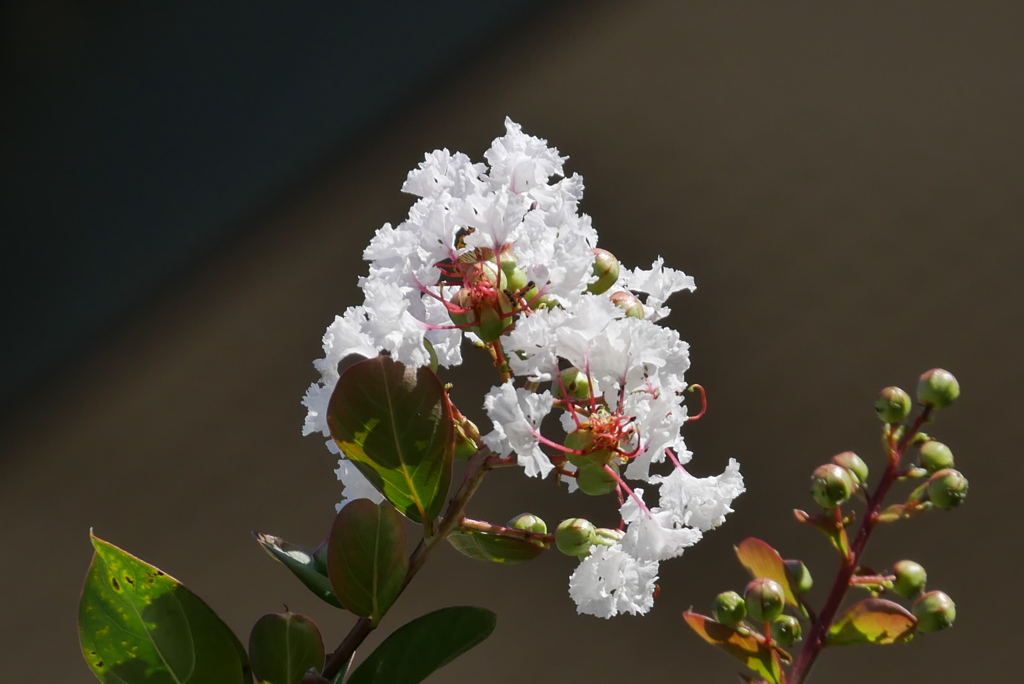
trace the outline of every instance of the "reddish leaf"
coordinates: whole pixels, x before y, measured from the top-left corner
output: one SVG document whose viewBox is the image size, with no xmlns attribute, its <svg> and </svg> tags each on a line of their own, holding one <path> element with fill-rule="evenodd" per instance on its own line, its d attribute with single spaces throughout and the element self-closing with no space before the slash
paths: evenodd
<svg viewBox="0 0 1024 684">
<path fill-rule="evenodd" d="M 916 626 L 916 618 L 903 607 L 891 601 L 877 598 L 869 598 L 856 603 L 833 623 L 827 639 L 827 645 L 834 646 L 865 644 L 886 644 L 907 642 L 913 638 L 913 632 Z"/>
<path fill-rule="evenodd" d="M 767 578 L 778 582 L 784 590 L 786 602 L 796 608 L 800 605 L 794 588 L 795 584 L 780 555 L 775 549 L 765 542 L 759 539 L 751 537 L 742 541 L 735 549 L 740 562 L 755 578 Z"/>
<path fill-rule="evenodd" d="M 743 662 L 746 666 L 774 684 L 781 682 L 781 669 L 770 648 L 750 630 L 739 631 L 735 628 L 721 624 L 708 617 L 685 610 L 683 616 L 689 626 L 703 639 Z"/>
</svg>

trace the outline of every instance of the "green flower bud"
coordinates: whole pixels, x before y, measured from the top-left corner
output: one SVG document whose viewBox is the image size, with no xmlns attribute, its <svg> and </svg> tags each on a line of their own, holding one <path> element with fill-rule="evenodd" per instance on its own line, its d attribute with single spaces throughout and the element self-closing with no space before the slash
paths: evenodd
<svg viewBox="0 0 1024 684">
<path fill-rule="evenodd" d="M 833 508 L 841 505 L 849 499 L 853 489 L 853 479 L 851 474 L 847 469 L 832 463 L 819 466 L 812 475 L 811 488 L 811 493 L 815 500 L 824 508 Z"/>
<path fill-rule="evenodd" d="M 937 409 L 942 409 L 948 407 L 959 397 L 960 391 L 958 381 L 951 373 L 943 369 L 936 368 L 926 372 L 920 377 L 917 389 L 917 397 L 920 404 L 933 406 Z"/>
<path fill-rule="evenodd" d="M 594 444 L 593 432 L 587 428 L 580 428 L 567 435 L 563 445 L 567 448 L 584 453 L 581 454 L 567 453 L 566 457 L 571 463 L 579 468 L 599 467 L 611 461 L 614 453 L 607 449 L 592 451 Z"/>
<path fill-rule="evenodd" d="M 801 624 L 795 617 L 787 615 L 782 615 L 772 620 L 771 629 L 772 638 L 781 646 L 786 647 L 791 645 L 801 638 L 802 630 Z"/>
<path fill-rule="evenodd" d="M 470 309 L 464 313 L 449 312 L 450 319 L 457 325 L 463 326 L 475 322 L 475 315 L 472 310 L 473 304 L 471 297 L 470 292 L 467 288 L 460 288 L 451 298 L 450 303 L 462 309 Z"/>
<path fill-rule="evenodd" d="M 910 560 L 903 560 L 896 563 L 893 568 L 893 573 L 895 577 L 892 588 L 895 593 L 905 598 L 912 599 L 924 591 L 927 580 L 927 574 L 922 565 Z"/>
<path fill-rule="evenodd" d="M 552 389 L 552 393 L 555 398 L 562 398 L 563 393 L 562 388 L 563 384 L 569 396 L 574 401 L 590 400 L 590 384 L 586 373 L 576 368 L 568 368 L 560 372 L 561 384 L 554 382 Z"/>
<path fill-rule="evenodd" d="M 922 633 L 936 632 L 954 625 L 956 614 L 955 604 L 948 595 L 940 591 L 932 591 L 921 596 L 913 604 L 912 611 L 918 621 L 917 630 Z"/>
<path fill-rule="evenodd" d="M 928 482 L 928 491 L 929 499 L 940 509 L 951 509 L 959 506 L 966 498 L 968 491 L 968 481 L 959 471 L 949 468 L 945 468 L 933 473 Z"/>
<path fill-rule="evenodd" d="M 479 449 L 479 444 L 474 440 L 479 439 L 479 432 L 477 426 L 471 421 L 464 419 L 455 425 L 455 446 L 454 457 L 458 460 L 467 460 L 476 454 Z"/>
<path fill-rule="evenodd" d="M 919 447 L 920 460 L 921 466 L 931 474 L 939 470 L 954 467 L 954 460 L 952 452 L 949 447 L 942 443 L 934 440 L 929 440 Z"/>
<path fill-rule="evenodd" d="M 480 307 L 480 318 L 477 327 L 471 329 L 471 331 L 476 333 L 483 342 L 493 342 L 499 338 L 505 330 L 511 320 L 510 318 L 503 318 L 500 312 L 489 304 L 485 304 Z"/>
<path fill-rule="evenodd" d="M 781 615 L 784 608 L 784 594 L 783 589 L 779 583 L 767 578 L 758 578 L 753 580 L 746 586 L 744 595 L 745 599 L 746 610 L 751 619 L 758 622 L 769 622 Z"/>
<path fill-rule="evenodd" d="M 616 479 L 601 466 L 595 465 L 587 465 L 578 469 L 576 478 L 579 489 L 585 494 L 596 496 L 608 494 L 615 491 L 617 483 Z M 608 465 L 618 474 L 619 468 L 617 464 L 613 462 Z"/>
<path fill-rule="evenodd" d="M 740 623 L 746 615 L 746 605 L 744 599 L 737 593 L 733 591 L 721 592 L 716 598 L 712 606 L 712 615 L 717 622 L 731 626 Z"/>
<path fill-rule="evenodd" d="M 793 589 L 799 594 L 807 593 L 813 585 L 813 579 L 806 565 L 801 560 L 785 560 L 784 563 L 793 581 Z"/>
<path fill-rule="evenodd" d="M 562 521 L 558 526 L 555 533 L 555 542 L 558 549 L 564 554 L 572 556 L 579 556 L 587 553 L 591 545 L 595 544 L 595 528 L 591 522 L 581 518 L 571 518 Z"/>
<path fill-rule="evenodd" d="M 515 529 L 540 534 L 547 534 L 547 526 L 544 520 L 534 514 L 528 513 L 522 513 L 509 520 L 506 526 Z"/>
<path fill-rule="evenodd" d="M 532 297 L 527 297 L 527 301 L 532 301 L 531 308 L 535 310 L 540 309 L 551 309 L 560 307 L 560 305 L 556 299 L 549 295 L 544 295 L 535 299 Z"/>
<path fill-rule="evenodd" d="M 618 260 L 608 251 L 601 249 L 594 249 L 595 261 L 593 267 L 593 273 L 598 277 L 597 281 L 589 285 L 587 289 L 594 294 L 601 294 L 608 290 L 618 279 L 620 269 Z"/>
<path fill-rule="evenodd" d="M 880 419 L 884 422 L 893 424 L 902 422 L 908 415 L 912 407 L 912 403 L 908 393 L 899 387 L 891 386 L 882 390 L 875 401 L 874 407 Z"/>
<path fill-rule="evenodd" d="M 847 451 L 839 454 L 832 458 L 832 462 L 837 465 L 846 469 L 852 476 L 856 484 L 862 485 L 866 485 L 869 474 L 869 470 L 866 464 L 858 455 L 851 451 Z"/>
<path fill-rule="evenodd" d="M 523 270 L 518 268 L 514 268 L 510 271 L 506 271 L 507 279 L 507 291 L 514 293 L 522 292 L 529 284 L 527 273 Z M 505 262 L 503 262 L 502 267 L 505 268 Z"/>
<path fill-rule="evenodd" d="M 610 299 L 612 303 L 625 311 L 627 316 L 639 319 L 644 319 L 644 311 L 643 306 L 639 299 L 631 293 L 624 291 L 620 291 L 611 295 Z"/>
<path fill-rule="evenodd" d="M 595 531 L 594 543 L 606 546 L 612 546 L 622 540 L 625 535 L 625 532 L 621 530 L 609 528 L 597 528 Z"/>
</svg>

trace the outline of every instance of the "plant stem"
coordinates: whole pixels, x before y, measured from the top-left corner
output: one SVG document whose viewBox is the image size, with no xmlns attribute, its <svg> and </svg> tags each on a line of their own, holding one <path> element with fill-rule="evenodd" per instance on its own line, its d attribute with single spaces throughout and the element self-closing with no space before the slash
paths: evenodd
<svg viewBox="0 0 1024 684">
<path fill-rule="evenodd" d="M 408 570 L 399 594 L 405 589 L 433 551 L 462 521 L 467 504 L 479 487 L 485 475 L 494 468 L 503 466 L 507 463 L 486 449 L 482 449 L 472 458 L 476 466 L 471 466 L 470 474 L 463 482 L 451 500 L 434 536 L 422 539 L 410 556 Z M 331 682 L 349 661 L 356 650 L 376 627 L 369 618 L 361 617 L 352 628 L 337 649 L 331 655 L 320 675 Z"/>
<path fill-rule="evenodd" d="M 814 622 L 803 647 L 787 679 L 788 684 L 803 684 L 821 651 L 824 647 L 829 628 L 850 587 L 852 578 L 858 567 L 866 545 L 877 522 L 878 515 L 885 497 L 897 477 L 902 456 L 915 435 L 929 419 L 932 407 L 926 406 L 911 428 L 903 433 L 897 443 L 887 434 L 886 443 L 888 463 L 875 491 L 868 497 L 866 509 L 861 524 L 846 556 L 842 558 L 840 568 L 825 604 Z"/>
</svg>

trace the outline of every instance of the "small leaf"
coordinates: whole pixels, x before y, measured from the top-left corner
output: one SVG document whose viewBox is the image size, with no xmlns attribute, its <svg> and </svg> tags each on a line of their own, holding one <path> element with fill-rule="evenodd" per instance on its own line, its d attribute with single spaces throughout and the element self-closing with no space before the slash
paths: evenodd
<svg viewBox="0 0 1024 684">
<path fill-rule="evenodd" d="M 448 542 L 460 552 L 473 559 L 508 564 L 513 564 L 528 561 L 543 553 L 548 547 L 529 540 L 493 535 L 477 530 L 456 530 L 448 535 Z"/>
<path fill-rule="evenodd" d="M 690 627 L 703 639 L 743 662 L 746 666 L 774 684 L 781 682 L 781 669 L 770 648 L 752 632 L 748 630 L 740 631 L 735 628 L 719 623 L 708 617 L 685 610 L 682 615 Z"/>
<path fill-rule="evenodd" d="M 151 565 L 92 535 L 91 539 L 95 552 L 79 605 L 79 632 L 82 651 L 90 668 L 100 681 L 106 684 L 250 684 L 252 676 L 244 649 L 232 632 L 204 602 L 177 581 Z"/>
<path fill-rule="evenodd" d="M 844 526 L 838 526 L 833 518 L 822 515 L 816 515 L 812 516 L 803 510 L 795 509 L 794 515 L 798 522 L 807 524 L 818 529 L 827 536 L 835 549 L 844 557 L 849 557 L 850 551 L 848 538 Z M 847 518 L 843 520 L 844 525 L 852 524 L 855 515 L 851 512 Z"/>
<path fill-rule="evenodd" d="M 839 646 L 861 644 L 887 644 L 907 642 L 913 638 L 913 632 L 917 622 L 915 617 L 903 607 L 891 601 L 877 598 L 869 598 L 856 603 L 834 622 L 827 637 L 827 646 Z"/>
<path fill-rule="evenodd" d="M 442 383 L 429 368 L 410 369 L 384 356 L 355 363 L 342 373 L 329 403 L 327 420 L 333 437 L 342 451 L 383 495 L 405 516 L 428 527 L 440 512 L 451 482 L 455 434 L 452 408 Z"/>
<path fill-rule="evenodd" d="M 751 537 L 742 541 L 735 549 L 740 562 L 751 574 L 755 578 L 768 578 L 777 582 L 783 587 L 786 603 L 795 607 L 801 606 L 794 588 L 795 583 L 782 558 L 776 550 L 764 541 Z"/>
<path fill-rule="evenodd" d="M 482 608 L 461 606 L 440 609 L 411 621 L 388 636 L 353 673 L 346 684 L 418 684 L 434 672 L 481 642 L 490 635 L 496 624 L 495 613 Z"/>
<path fill-rule="evenodd" d="M 369 618 L 376 624 L 390 607 L 402 589 L 408 569 L 405 530 L 400 516 L 391 505 L 378 505 L 367 499 L 357 499 L 346 504 L 337 515 L 328 540 L 327 553 L 328 575 L 332 589 L 345 608 L 357 615 Z"/>
<path fill-rule="evenodd" d="M 325 566 L 318 562 L 313 549 L 292 544 L 278 537 L 262 533 L 253 532 L 254 536 L 267 553 L 287 567 L 298 579 L 318 597 L 328 603 L 338 608 L 344 608 L 332 590 Z"/>
<path fill-rule="evenodd" d="M 314 622 L 306 616 L 289 612 L 263 615 L 254 625 L 249 637 L 249 655 L 254 677 L 262 684 L 301 684 L 307 671 L 311 669 L 321 670 L 324 665 L 325 652 L 321 634 Z"/>
</svg>

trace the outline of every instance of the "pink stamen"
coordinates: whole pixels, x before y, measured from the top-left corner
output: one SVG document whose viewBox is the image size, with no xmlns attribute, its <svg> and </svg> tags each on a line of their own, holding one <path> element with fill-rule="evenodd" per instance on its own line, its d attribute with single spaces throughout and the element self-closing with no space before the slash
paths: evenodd
<svg viewBox="0 0 1024 684">
<path fill-rule="evenodd" d="M 687 391 L 691 392 L 695 389 L 700 391 L 702 407 L 700 412 L 696 415 L 688 418 L 687 421 L 694 421 L 698 420 L 704 416 L 707 410 L 707 401 L 705 389 L 700 384 L 691 384 Z"/>
<path fill-rule="evenodd" d="M 556 449 L 562 452 L 577 455 L 583 455 L 582 451 L 569 448 L 555 442 L 541 435 L 538 431 L 531 428 L 531 432 L 538 440 L 541 443 Z"/>
<path fill-rule="evenodd" d="M 568 410 L 578 429 L 582 427 L 582 424 L 577 415 L 575 406 L 568 392 L 560 373 L 556 377 L 557 382 L 561 390 Z"/>
<path fill-rule="evenodd" d="M 638 505 L 649 517 L 653 517 L 651 512 L 640 497 L 628 486 L 615 470 L 611 468 L 607 463 L 603 467 L 605 471 L 609 474 L 628 495 L 636 501 Z"/>
<path fill-rule="evenodd" d="M 666 448 L 665 452 L 670 461 L 674 466 L 675 468 L 684 472 L 687 472 L 680 462 L 671 448 Z"/>
</svg>

